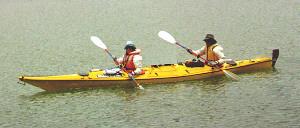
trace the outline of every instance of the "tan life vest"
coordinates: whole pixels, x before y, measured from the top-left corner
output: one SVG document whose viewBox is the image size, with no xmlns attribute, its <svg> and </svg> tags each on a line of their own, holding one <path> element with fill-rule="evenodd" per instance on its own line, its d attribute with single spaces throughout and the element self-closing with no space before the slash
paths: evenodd
<svg viewBox="0 0 300 128">
<path fill-rule="evenodd" d="M 206 47 L 206 56 L 208 61 L 215 61 L 219 60 L 218 56 L 214 53 L 213 49 L 218 46 L 218 44 L 214 44 L 208 47 Z"/>
</svg>

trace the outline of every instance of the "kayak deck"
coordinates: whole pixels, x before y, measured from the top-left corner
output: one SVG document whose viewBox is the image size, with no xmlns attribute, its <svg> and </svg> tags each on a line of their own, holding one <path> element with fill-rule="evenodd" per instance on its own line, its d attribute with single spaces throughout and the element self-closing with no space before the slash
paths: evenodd
<svg viewBox="0 0 300 128">
<path fill-rule="evenodd" d="M 228 64 L 223 65 L 222 69 L 214 68 L 209 66 L 197 67 L 188 67 L 183 64 L 176 64 L 154 65 L 142 68 L 145 70 L 145 74 L 141 75 L 137 75 L 135 78 L 137 82 L 143 85 L 147 84 L 166 83 L 183 81 L 190 80 L 197 80 L 205 78 L 217 76 L 224 75 L 222 70 L 226 70 L 237 73 L 256 71 L 260 69 L 272 68 L 272 59 L 267 57 L 262 57 L 260 58 L 246 60 L 236 61 L 237 65 L 233 66 Z M 104 72 L 102 69 L 97 71 L 90 71 L 87 75 L 72 74 L 68 75 L 48 76 L 22 76 L 19 78 L 20 80 L 33 85 L 37 87 L 41 88 L 47 91 L 59 91 L 72 89 L 85 88 L 107 87 L 116 86 L 133 86 L 131 81 L 126 74 L 124 74 L 117 76 L 107 76 L 103 74 Z"/>
</svg>

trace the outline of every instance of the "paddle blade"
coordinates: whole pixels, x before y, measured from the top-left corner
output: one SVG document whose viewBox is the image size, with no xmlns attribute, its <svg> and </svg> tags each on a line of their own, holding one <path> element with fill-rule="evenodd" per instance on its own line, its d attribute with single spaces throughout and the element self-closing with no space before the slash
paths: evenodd
<svg viewBox="0 0 300 128">
<path fill-rule="evenodd" d="M 226 76 L 231 78 L 237 81 L 241 78 L 240 77 L 232 72 L 226 70 L 222 70 Z"/>
<path fill-rule="evenodd" d="M 91 36 L 90 39 L 95 45 L 103 49 L 107 49 L 106 45 L 103 43 L 101 39 L 95 36 Z"/>
<path fill-rule="evenodd" d="M 167 32 L 165 31 L 160 31 L 158 34 L 159 37 L 164 40 L 170 43 L 175 44 L 176 42 L 175 38 Z"/>
</svg>

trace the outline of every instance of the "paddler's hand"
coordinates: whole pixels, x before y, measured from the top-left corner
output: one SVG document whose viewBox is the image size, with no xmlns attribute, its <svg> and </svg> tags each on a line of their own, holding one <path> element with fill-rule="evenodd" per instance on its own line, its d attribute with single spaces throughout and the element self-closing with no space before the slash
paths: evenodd
<svg viewBox="0 0 300 128">
<path fill-rule="evenodd" d="M 137 74 L 133 71 L 128 74 L 132 76 L 136 75 Z"/>
<path fill-rule="evenodd" d="M 188 53 L 193 54 L 193 50 L 191 49 L 187 49 L 187 51 Z"/>
<path fill-rule="evenodd" d="M 209 60 L 208 65 L 213 67 L 214 66 L 218 65 L 219 64 L 218 61 L 210 61 Z"/>
</svg>

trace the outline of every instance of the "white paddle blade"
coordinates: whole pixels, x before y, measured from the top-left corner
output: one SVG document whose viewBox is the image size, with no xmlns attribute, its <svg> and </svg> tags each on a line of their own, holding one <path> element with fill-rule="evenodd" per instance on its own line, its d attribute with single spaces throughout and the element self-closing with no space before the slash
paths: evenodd
<svg viewBox="0 0 300 128">
<path fill-rule="evenodd" d="M 164 40 L 170 43 L 175 44 L 176 42 L 175 38 L 167 32 L 165 31 L 160 31 L 158 34 L 159 37 Z"/>
<path fill-rule="evenodd" d="M 107 49 L 106 45 L 103 43 L 101 39 L 95 36 L 91 36 L 90 39 L 95 45 L 103 49 Z"/>
<path fill-rule="evenodd" d="M 226 76 L 231 78 L 237 81 L 241 78 L 240 77 L 232 72 L 226 70 L 222 70 Z"/>
</svg>

